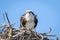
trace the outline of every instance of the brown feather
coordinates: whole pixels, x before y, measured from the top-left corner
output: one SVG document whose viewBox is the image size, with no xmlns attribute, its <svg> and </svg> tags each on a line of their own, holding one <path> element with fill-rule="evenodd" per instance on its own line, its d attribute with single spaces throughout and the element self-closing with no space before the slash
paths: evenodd
<svg viewBox="0 0 60 40">
<path fill-rule="evenodd" d="M 20 25 L 21 27 L 25 27 L 26 22 L 27 22 L 26 18 L 23 17 L 25 16 L 22 16 L 20 21 Z"/>
<path fill-rule="evenodd" d="M 34 28 L 36 28 L 38 21 L 36 17 L 36 14 L 34 20 L 35 25 Z"/>
</svg>

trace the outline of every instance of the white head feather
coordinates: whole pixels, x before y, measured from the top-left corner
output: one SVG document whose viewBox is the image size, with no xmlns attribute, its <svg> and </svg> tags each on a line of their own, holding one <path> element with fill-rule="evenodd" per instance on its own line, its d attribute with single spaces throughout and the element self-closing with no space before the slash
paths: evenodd
<svg viewBox="0 0 60 40">
<path fill-rule="evenodd" d="M 27 10 L 26 13 L 31 11 L 33 10 Z"/>
</svg>

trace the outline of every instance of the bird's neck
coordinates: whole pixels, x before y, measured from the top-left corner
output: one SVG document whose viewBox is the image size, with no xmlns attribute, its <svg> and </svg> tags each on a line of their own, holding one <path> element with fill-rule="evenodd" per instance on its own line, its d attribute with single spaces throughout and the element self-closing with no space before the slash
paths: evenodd
<svg viewBox="0 0 60 40">
<path fill-rule="evenodd" d="M 26 17 L 27 20 L 31 20 L 29 19 L 34 20 L 34 16 L 32 14 L 28 14 L 28 12 L 25 17 Z"/>
</svg>

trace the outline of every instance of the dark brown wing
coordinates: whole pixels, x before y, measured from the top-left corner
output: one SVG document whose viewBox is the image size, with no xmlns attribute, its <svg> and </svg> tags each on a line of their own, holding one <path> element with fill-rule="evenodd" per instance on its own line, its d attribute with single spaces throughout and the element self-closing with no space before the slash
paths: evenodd
<svg viewBox="0 0 60 40">
<path fill-rule="evenodd" d="M 37 17 L 36 16 L 35 14 L 34 21 L 35 25 L 34 28 L 36 28 L 38 21 Z"/>
<path fill-rule="evenodd" d="M 23 15 L 20 20 L 20 25 L 21 27 L 25 27 L 25 25 L 27 21 L 25 17 L 24 16 L 26 15 Z"/>
</svg>

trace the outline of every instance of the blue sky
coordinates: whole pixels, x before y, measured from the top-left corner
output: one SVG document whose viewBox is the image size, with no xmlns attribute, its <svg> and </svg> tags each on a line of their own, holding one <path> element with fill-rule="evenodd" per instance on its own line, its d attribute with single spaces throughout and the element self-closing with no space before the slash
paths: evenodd
<svg viewBox="0 0 60 40">
<path fill-rule="evenodd" d="M 10 23 L 14 23 L 15 22 L 16 23 L 14 27 L 17 28 L 19 27 L 20 23 L 20 17 L 24 14 L 27 9 L 29 9 L 33 11 L 37 16 L 38 20 L 38 24 L 36 28 L 36 31 L 40 33 L 48 32 L 49 31 L 49 27 L 53 28 L 52 29 L 52 32 L 50 33 L 55 34 L 58 36 L 60 36 L 60 31 L 59 33 L 60 27 L 60 0 L 0 0 L 0 24 L 3 24 L 4 23 L 2 15 L 3 15 L 4 11 L 4 10 L 8 13 L 10 21 L 12 22 Z"/>
</svg>

